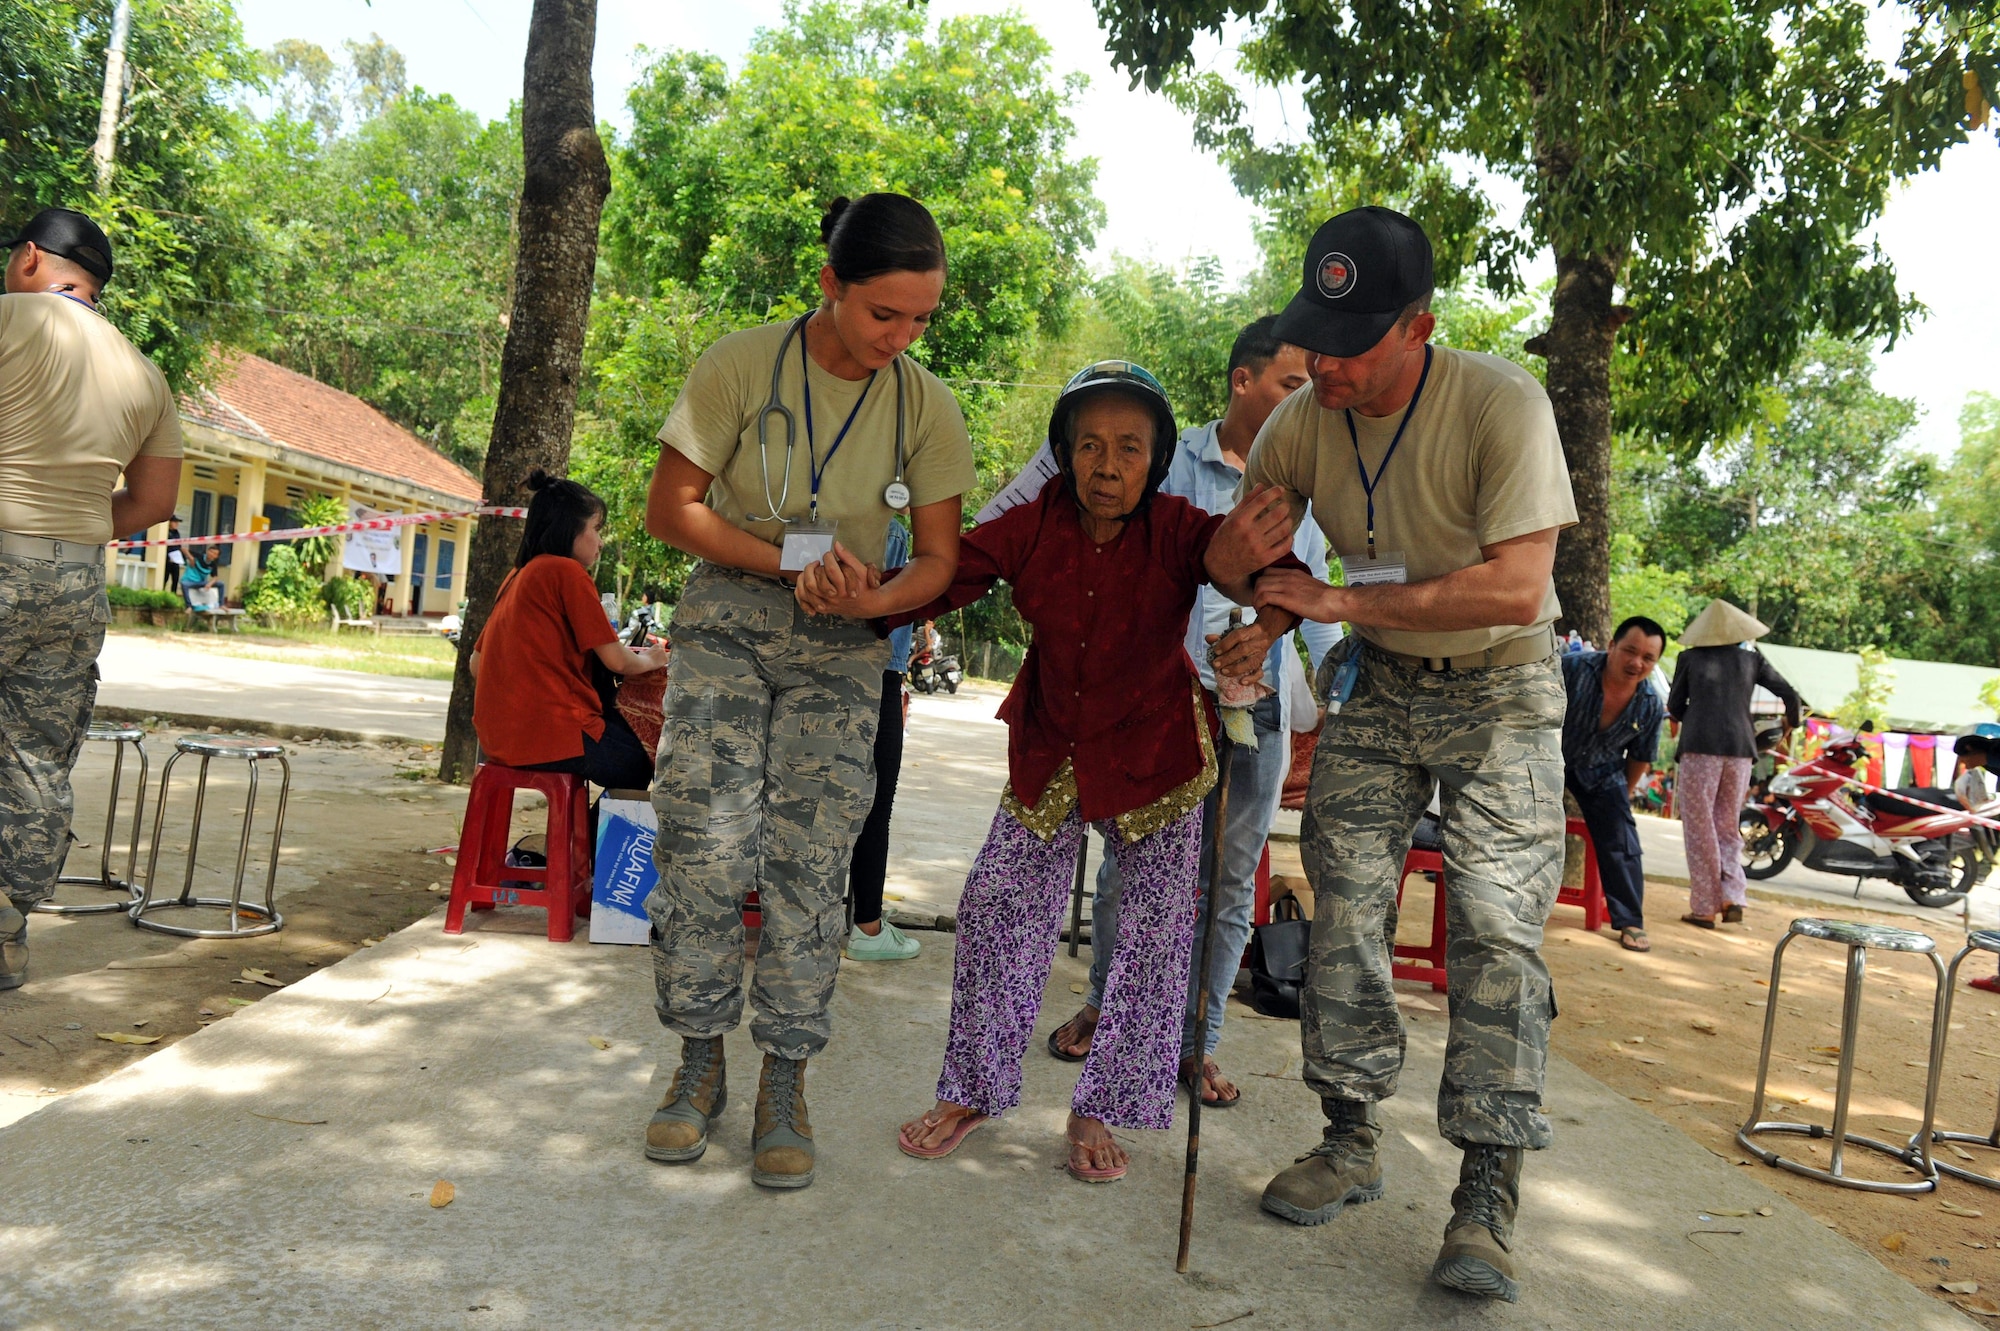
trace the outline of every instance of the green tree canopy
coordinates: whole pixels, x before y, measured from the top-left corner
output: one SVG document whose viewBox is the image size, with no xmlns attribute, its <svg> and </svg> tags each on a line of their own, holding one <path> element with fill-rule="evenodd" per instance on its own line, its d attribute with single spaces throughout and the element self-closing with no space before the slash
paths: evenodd
<svg viewBox="0 0 2000 1331">
<path fill-rule="evenodd" d="M 1048 44 L 1016 16 L 974 16 L 935 22 L 920 8 L 892 2 L 845 3 L 788 4 L 782 24 L 759 32 L 738 75 L 710 56 L 678 50 L 658 54 L 629 95 L 633 131 L 613 152 L 614 186 L 605 221 L 605 255 L 576 460 L 577 471 L 626 494 L 632 510 L 617 557 L 636 579 L 675 585 L 682 560 L 637 530 L 644 486 L 658 448 L 654 435 L 695 356 L 718 334 L 802 310 L 818 300 L 816 277 L 825 260 L 818 222 L 833 198 L 887 189 L 912 194 L 930 207 L 944 234 L 950 269 L 942 308 L 912 355 L 952 385 L 966 411 L 984 483 L 997 483 L 1019 460 L 990 427 L 1010 391 L 1031 370 L 1040 339 L 1061 335 L 1087 282 L 1082 262 L 1103 212 L 1091 193 L 1095 162 L 1070 158 L 1068 107 L 1082 83 L 1051 76 Z"/>
<path fill-rule="evenodd" d="M 1693 465 L 1665 449 L 1640 443 L 1623 450 L 1619 483 L 1631 498 L 1621 506 L 1620 571 L 1615 584 L 1646 569 L 1698 597 L 1724 595 L 1770 624 L 1776 641 L 1851 652 L 1874 642 L 1905 655 L 1959 654 L 1939 603 L 1946 590 L 1930 501 L 1941 488 L 1936 463 L 1900 443 L 1915 421 L 1915 404 L 1873 388 L 1871 358 L 1860 346 L 1823 337 L 1814 340 L 1787 375 L 1757 395 L 1758 414 L 1746 428 L 1707 449 Z"/>
<path fill-rule="evenodd" d="M 246 260 L 255 252 L 243 203 L 222 168 L 242 133 L 243 117 L 231 104 L 237 90 L 260 77 L 228 0 L 135 0 L 127 54 L 128 78 L 115 141 L 115 168 L 107 195 L 96 193 L 94 158 L 113 0 L 44 0 L 0 5 L 0 227 L 10 231 L 44 206 L 61 205 L 87 213 L 103 227 L 114 245 L 115 274 L 101 305 L 107 316 L 158 364 L 177 388 L 196 376 L 214 339 L 243 327 Z"/>
<path fill-rule="evenodd" d="M 1531 247 L 1552 253 L 1557 274 L 1548 330 L 1527 345 L 1543 356 L 1583 521 L 1563 537 L 1556 572 L 1568 619 L 1595 637 L 1606 631 L 1613 345 L 1621 334 L 1632 356 L 1621 424 L 1688 452 L 1743 425 L 1762 386 L 1792 363 L 1815 329 L 1857 338 L 1894 336 L 1909 315 L 1886 259 L 1864 238 L 1898 177 L 1934 165 L 1944 150 L 1986 123 L 1985 99 L 2000 73 L 1993 0 L 1924 0 L 1895 9 L 1904 37 L 1893 69 L 1869 55 L 1867 0 L 1680 0 L 1662 5 L 1578 7 L 1560 0 L 1392 0 L 1328 5 L 1320 0 L 1095 0 L 1115 61 L 1155 88 L 1186 73 L 1196 36 L 1249 19 L 1240 68 L 1255 81 L 1298 89 L 1311 119 L 1312 147 L 1327 161 L 1387 159 L 1397 169 L 1361 176 L 1379 195 L 1427 198 L 1409 172 L 1462 155 L 1520 184 L 1526 205 L 1521 231 L 1503 235 L 1463 191 L 1440 187 L 1416 211 L 1439 244 L 1441 276 L 1475 259 L 1497 291 L 1512 290 L 1515 259 Z M 1237 135 L 1238 171 L 1256 146 L 1237 130 L 1247 118 L 1225 87 L 1204 89 L 1207 132 Z"/>
<path fill-rule="evenodd" d="M 488 123 L 447 97 L 402 88 L 402 56 L 378 41 L 350 46 L 344 68 L 309 43 L 284 43 L 269 56 L 278 74 L 274 109 L 249 135 L 230 164 L 235 188 L 257 208 L 258 323 L 245 342 L 258 353 L 363 398 L 476 469 L 490 427 L 514 264 L 513 228 L 523 173 L 518 115 Z"/>
</svg>

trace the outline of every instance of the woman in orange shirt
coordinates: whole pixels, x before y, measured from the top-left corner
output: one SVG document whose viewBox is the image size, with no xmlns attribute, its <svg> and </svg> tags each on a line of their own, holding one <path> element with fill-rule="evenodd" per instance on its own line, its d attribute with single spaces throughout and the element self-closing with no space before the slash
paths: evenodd
<svg viewBox="0 0 2000 1331">
<path fill-rule="evenodd" d="M 624 645 L 603 609 L 589 571 L 601 554 L 605 504 L 578 481 L 551 478 L 538 467 L 527 479 L 532 498 L 512 572 L 504 582 L 470 659 L 475 681 L 474 724 L 485 758 L 512 767 L 579 774 L 601 788 L 649 788 L 654 762 L 613 704 L 613 691 L 596 687 L 589 662 L 593 656 L 616 675 L 633 675 L 664 667 L 668 649 L 655 646 L 635 650 Z"/>
</svg>

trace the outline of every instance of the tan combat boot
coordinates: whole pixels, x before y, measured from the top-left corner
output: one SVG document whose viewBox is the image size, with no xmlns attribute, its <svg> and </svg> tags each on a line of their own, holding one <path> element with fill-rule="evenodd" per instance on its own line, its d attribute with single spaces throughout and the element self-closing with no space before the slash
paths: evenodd
<svg viewBox="0 0 2000 1331">
<path fill-rule="evenodd" d="M 707 1148 L 709 1122 L 723 1112 L 727 1102 L 723 1038 L 704 1039 L 683 1037 L 682 1062 L 676 1072 L 668 1094 L 650 1120 L 646 1135 L 645 1153 L 648 1159 L 665 1163 L 688 1163 L 698 1160 Z"/>
<path fill-rule="evenodd" d="M 1261 1204 L 1263 1210 L 1300 1225 L 1320 1225 L 1336 1217 L 1347 1204 L 1379 1200 L 1385 1192 L 1378 1156 L 1380 1129 L 1376 1104 L 1323 1098 L 1322 1106 L 1328 1120 L 1322 1142 L 1274 1178 L 1263 1192 Z"/>
<path fill-rule="evenodd" d="M 753 1134 L 753 1183 L 768 1188 L 804 1188 L 814 1180 L 815 1149 L 804 1096 L 806 1060 L 791 1061 L 766 1053 L 762 1067 Z"/>
<path fill-rule="evenodd" d="M 25 982 L 28 964 L 27 917 L 22 911 L 3 899 L 0 899 L 0 990 L 16 989 Z"/>
<path fill-rule="evenodd" d="M 1439 1283 L 1462 1292 L 1514 1302 L 1519 1296 L 1519 1286 L 1511 1253 L 1511 1234 L 1519 1203 L 1519 1179 L 1524 1155 L 1523 1148 L 1465 1143 L 1460 1181 L 1452 1196 L 1453 1212 L 1432 1275 Z"/>
</svg>

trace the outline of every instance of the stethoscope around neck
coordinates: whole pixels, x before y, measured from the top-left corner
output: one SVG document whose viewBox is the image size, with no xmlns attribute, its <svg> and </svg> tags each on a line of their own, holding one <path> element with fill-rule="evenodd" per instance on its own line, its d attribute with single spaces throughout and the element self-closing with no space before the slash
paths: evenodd
<svg viewBox="0 0 2000 1331">
<path fill-rule="evenodd" d="M 810 372 L 805 362 L 808 355 L 804 342 L 804 330 L 814 311 L 809 311 L 791 323 L 774 360 L 767 401 L 758 414 L 756 423 L 767 515 L 750 517 L 752 521 L 776 521 L 787 525 L 795 520 L 782 516 L 782 510 L 789 498 L 792 460 L 798 429 L 795 413 L 781 401 L 781 379 L 787 353 L 795 338 L 800 340 L 802 356 L 802 378 Z M 905 388 L 901 354 L 892 361 L 896 384 L 895 478 L 884 492 L 885 504 L 899 511 L 907 509 L 912 495 L 904 482 L 905 454 Z M 786 447 L 783 485 L 775 503 L 770 495 L 768 457 L 768 421 L 774 412 L 784 421 Z M 809 468 L 818 465 L 809 455 Z M 814 480 L 815 499 L 817 490 L 817 475 Z M 809 383 L 805 386 L 809 403 Z M 838 438 L 833 449 L 840 447 Z"/>
</svg>

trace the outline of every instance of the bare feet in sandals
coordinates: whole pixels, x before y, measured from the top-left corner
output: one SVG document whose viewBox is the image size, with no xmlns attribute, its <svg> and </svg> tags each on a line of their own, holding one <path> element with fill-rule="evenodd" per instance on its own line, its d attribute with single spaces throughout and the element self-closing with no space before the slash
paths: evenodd
<svg viewBox="0 0 2000 1331">
<path fill-rule="evenodd" d="M 903 1124 L 899 1132 L 899 1147 L 905 1154 L 924 1159 L 941 1158 L 955 1150 L 971 1132 L 986 1121 L 987 1115 L 967 1106 L 939 1100 L 933 1110 Z"/>
<path fill-rule="evenodd" d="M 1209 1056 L 1201 1061 L 1201 1086 L 1202 1102 L 1205 1108 L 1232 1108 L 1241 1098 L 1241 1091 L 1222 1074 L 1215 1059 Z M 1182 1086 L 1192 1090 L 1196 1075 L 1196 1060 L 1191 1055 L 1182 1059 L 1179 1066 L 1179 1076 Z"/>
<path fill-rule="evenodd" d="M 1051 1033 L 1048 1042 L 1049 1052 L 1059 1059 L 1072 1062 L 1081 1061 L 1088 1056 L 1100 1017 L 1099 1009 L 1086 1004 L 1068 1021 Z"/>
<path fill-rule="evenodd" d="M 1066 1132 L 1068 1147 L 1067 1171 L 1081 1181 L 1092 1183 L 1109 1182 L 1124 1177 L 1129 1165 L 1129 1155 L 1117 1144 L 1109 1130 L 1100 1120 L 1080 1116 L 1072 1112 L 1069 1117 Z"/>
</svg>

